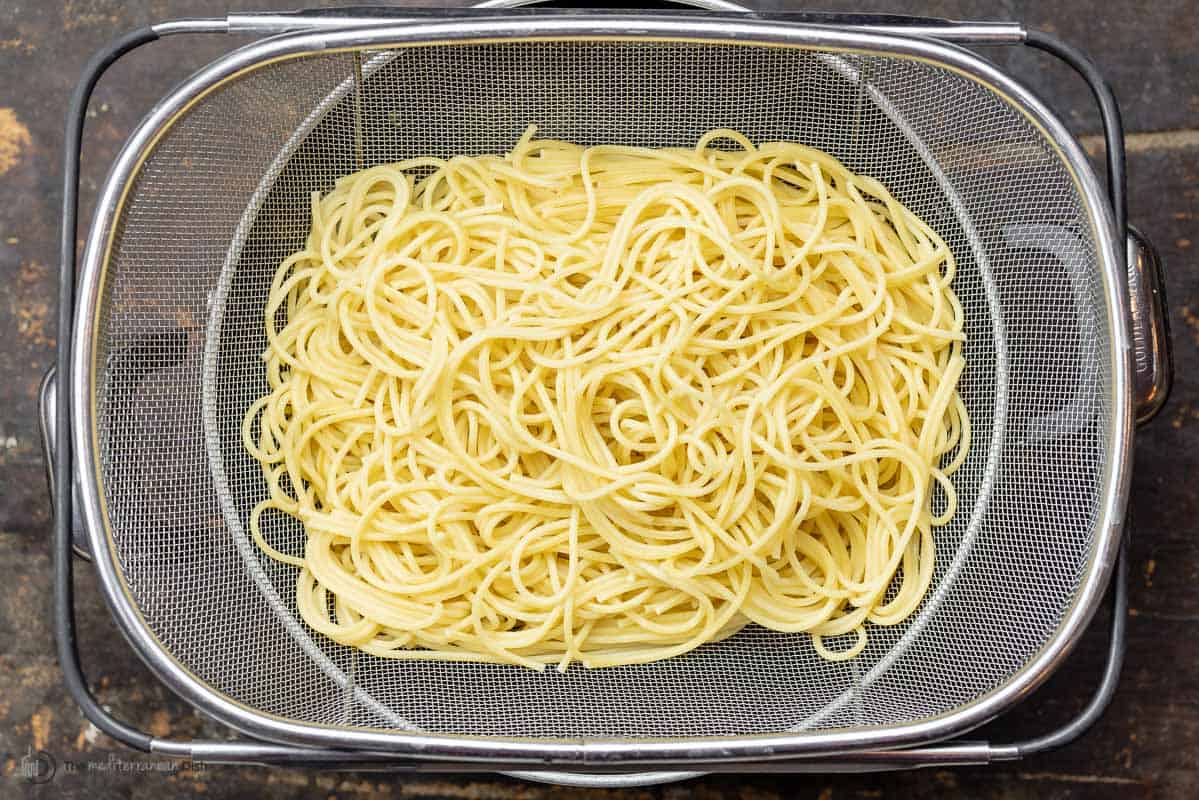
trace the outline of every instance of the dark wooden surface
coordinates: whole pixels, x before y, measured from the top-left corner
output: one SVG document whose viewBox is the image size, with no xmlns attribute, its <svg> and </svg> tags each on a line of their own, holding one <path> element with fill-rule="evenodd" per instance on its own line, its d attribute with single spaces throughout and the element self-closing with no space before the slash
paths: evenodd
<svg viewBox="0 0 1199 800">
<path fill-rule="evenodd" d="M 222 14 L 226 4 L 193 0 L 128 4 L 115 0 L 73 0 L 61 4 L 8 0 L 0 9 L 0 797 L 313 797 L 534 798 L 552 797 L 849 798 L 918 797 L 1039 798 L 1190 798 L 1199 795 L 1199 496 L 1192 484 L 1199 450 L 1199 274 L 1194 267 L 1199 188 L 1199 0 L 1177 0 L 1133 5 L 1087 0 L 1042 4 L 1011 2 L 819 2 L 810 7 L 933 13 L 946 16 L 1015 19 L 1058 34 L 1088 51 L 1111 79 L 1122 103 L 1129 133 L 1130 217 L 1155 240 L 1167 260 L 1177 377 L 1174 394 L 1159 419 L 1138 433 L 1132 503 L 1133 533 L 1129 648 L 1123 681 L 1110 711 L 1083 740 L 1053 754 L 990 767 L 865 776 L 723 776 L 628 793 L 554 789 L 491 776 L 386 776 L 256 768 L 176 767 L 125 750 L 90 728 L 63 689 L 52 645 L 48 505 L 36 417 L 36 385 L 53 356 L 61 133 L 68 95 L 88 54 L 120 31 L 167 17 Z M 121 62 L 100 85 L 89 113 L 82 184 L 84 208 L 88 209 L 112 158 L 141 115 L 180 78 L 233 44 L 227 37 L 203 37 L 152 44 Z M 90 568 L 81 563 L 77 580 L 81 643 L 88 673 L 100 696 L 117 714 L 159 735 L 196 736 L 222 733 L 156 683 L 120 637 L 103 603 Z M 997 740 L 1042 732 L 1084 705 L 1104 655 L 1104 631 L 1096 628 L 1046 687 L 978 735 Z M 1082 82 L 1040 55 L 1013 48 L 988 53 L 1043 95 L 1078 135 L 1094 148 L 1098 120 Z M 32 749 L 49 752 L 61 765 L 52 783 L 40 787 L 20 779 L 20 758 Z M 303 0 L 260 0 L 239 7 L 289 7 Z"/>
</svg>

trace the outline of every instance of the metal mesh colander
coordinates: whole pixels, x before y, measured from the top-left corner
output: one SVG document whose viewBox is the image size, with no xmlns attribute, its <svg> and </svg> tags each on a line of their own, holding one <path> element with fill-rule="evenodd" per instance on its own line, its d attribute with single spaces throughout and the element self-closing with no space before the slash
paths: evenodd
<svg viewBox="0 0 1199 800">
<path fill-rule="evenodd" d="M 1105 580 L 1112 543 L 1114 397 L 1117 392 L 1106 244 L 1097 239 L 1097 212 L 1063 146 L 1023 105 L 962 69 L 902 52 L 880 37 L 862 36 L 852 47 L 707 40 L 693 36 L 426 39 L 402 44 L 376 32 L 368 42 L 330 52 L 241 53 L 167 118 L 159 118 L 134 141 L 138 166 L 90 256 L 100 271 L 82 359 L 91 390 L 92 486 L 107 523 L 91 535 L 117 588 L 108 587 L 144 636 L 188 678 L 248 712 L 301 726 L 307 738 L 335 742 L 339 731 L 405 731 L 497 737 L 680 737 L 887 728 L 958 712 L 1007 684 L 1060 641 L 1083 590 Z M 506 152 L 530 122 L 545 136 L 587 144 L 690 145 L 711 127 L 736 127 L 755 141 L 793 140 L 827 150 L 858 172 L 877 177 L 946 239 L 960 264 L 955 289 L 965 309 L 967 368 L 960 387 L 975 431 L 970 456 L 953 479 L 961 502 L 954 520 L 935 534 L 938 555 L 933 586 L 918 612 L 900 626 L 872 629 L 862 656 L 833 664 L 816 657 L 808 638 L 750 627 L 730 639 L 658 664 L 541 674 L 510 666 L 384 660 L 338 645 L 307 629 L 294 611 L 294 569 L 262 556 L 247 536 L 247 513 L 266 492 L 259 467 L 240 447 L 240 425 L 249 403 L 266 392 L 262 309 L 271 276 L 309 231 L 309 195 L 354 169 L 415 156 Z M 300 553 L 304 532 L 283 516 L 266 520 L 268 535 L 282 550 Z"/>
</svg>

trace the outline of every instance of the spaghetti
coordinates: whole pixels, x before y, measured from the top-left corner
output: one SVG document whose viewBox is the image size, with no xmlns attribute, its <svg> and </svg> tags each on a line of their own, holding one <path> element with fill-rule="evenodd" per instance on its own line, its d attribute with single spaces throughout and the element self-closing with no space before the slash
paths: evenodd
<svg viewBox="0 0 1199 800">
<path fill-rule="evenodd" d="M 933 529 L 953 516 L 957 498 L 948 477 L 966 457 L 970 425 L 956 386 L 963 367 L 962 309 L 951 287 L 955 262 L 946 244 L 874 179 L 854 174 L 824 152 L 786 141 L 755 145 L 733 130 L 712 130 L 692 150 L 597 146 L 534 139 L 531 127 L 508 155 L 418 159 L 361 170 L 312 200 L 312 227 L 305 246 L 279 266 L 265 307 L 267 393 L 244 416 L 243 445 L 261 463 L 270 493 L 250 516 L 253 538 L 266 555 L 297 567 L 297 607 L 307 625 L 338 642 L 384 657 L 603 667 L 669 658 L 732 634 L 749 622 L 782 632 L 806 632 L 825 659 L 851 659 L 866 645 L 866 626 L 899 624 L 917 608 L 932 579 Z M 284 553 L 268 540 L 267 512 L 282 512 L 301 521 L 307 540 L 302 555 Z M 833 651 L 823 639 L 853 633 L 852 645 Z M 933 513 L 933 485 L 943 488 L 945 510 Z"/>
</svg>

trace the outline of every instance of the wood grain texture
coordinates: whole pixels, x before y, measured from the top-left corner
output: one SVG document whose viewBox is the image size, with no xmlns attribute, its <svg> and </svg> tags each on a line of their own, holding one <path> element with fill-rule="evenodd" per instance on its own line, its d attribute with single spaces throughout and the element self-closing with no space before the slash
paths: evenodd
<svg viewBox="0 0 1199 800">
<path fill-rule="evenodd" d="M 1082 46 L 1100 63 L 1121 97 L 1130 138 L 1131 219 L 1152 236 L 1166 258 L 1178 381 L 1160 419 L 1138 433 L 1132 501 L 1132 579 L 1129 649 L 1123 681 L 1112 708 L 1084 739 L 1058 752 L 1022 762 L 979 768 L 864 776 L 716 776 L 679 785 L 620 793 L 556 789 L 490 776 L 388 776 L 251 768 L 176 766 L 124 750 L 89 727 L 60 684 L 49 620 L 49 518 L 36 418 L 36 384 L 53 357 L 61 128 L 68 95 L 87 54 L 120 31 L 161 18 L 222 14 L 226 3 L 175 0 L 126 5 L 118 0 L 75 0 L 63 3 L 9 2 L 0 8 L 0 190 L 7 201 L 0 205 L 0 466 L 0 797 L 157 798 L 165 796 L 259 797 L 424 798 L 814 798 L 966 797 L 994 799 L 1113 798 L 1194 798 L 1199 774 L 1199 495 L 1190 484 L 1199 462 L 1199 272 L 1194 267 L 1199 240 L 1199 50 L 1194 44 L 1199 0 L 1170 0 L 1137 10 L 1095 0 L 1072 0 L 1049 4 L 933 0 L 925 3 L 823 1 L 819 7 L 1022 20 Z M 88 115 L 82 187 L 85 218 L 108 166 L 140 116 L 180 78 L 232 45 L 225 37 L 198 37 L 153 44 L 118 64 L 100 85 Z M 161 735 L 207 737 L 227 734 L 156 683 L 123 640 L 110 618 L 90 569 L 81 563 L 77 584 L 81 643 L 86 669 L 101 698 L 121 716 Z M 1102 615 L 1073 656 L 1036 695 L 976 735 L 998 741 L 1042 732 L 1083 706 L 1106 652 Z M 1098 133 L 1097 118 L 1082 82 L 1035 53 L 989 49 L 985 53 L 1032 85 L 1080 136 Z M 48 751 L 60 764 L 52 786 L 38 788 L 19 779 L 20 758 L 32 748 Z M 229 5 L 256 9 L 301 6 L 297 0 L 253 0 Z"/>
</svg>

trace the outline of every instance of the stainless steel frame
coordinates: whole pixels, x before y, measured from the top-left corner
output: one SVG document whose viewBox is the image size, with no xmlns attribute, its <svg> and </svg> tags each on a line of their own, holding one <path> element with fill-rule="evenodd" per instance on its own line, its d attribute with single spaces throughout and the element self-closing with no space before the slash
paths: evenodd
<svg viewBox="0 0 1199 800">
<path fill-rule="evenodd" d="M 1168 352 L 1156 287 L 1158 265 L 1144 240 L 1128 240 L 1135 298 L 1130 297 L 1124 245 L 1110 206 L 1084 155 L 1060 121 L 1033 95 L 998 69 L 946 40 L 980 43 L 1015 43 L 1026 38 L 1021 26 L 1003 23 L 915 26 L 879 24 L 849 31 L 829 25 L 735 19 L 672 18 L 668 15 L 569 15 L 436 21 L 330 16 L 312 19 L 274 15 L 240 15 L 221 21 L 182 21 L 155 26 L 156 35 L 204 32 L 295 32 L 243 47 L 206 67 L 155 108 L 129 140 L 106 181 L 87 240 L 72 333 L 69 385 L 59 403 L 70 403 L 71 446 L 83 528 L 113 614 L 135 650 L 163 681 L 197 707 L 257 740 L 282 744 L 149 741 L 151 752 L 210 761 L 361 764 L 370 763 L 438 769 L 582 770 L 568 780 L 564 773 L 518 772 L 524 777 L 594 785 L 637 785 L 691 777 L 695 768 L 813 771 L 902 768 L 935 764 L 984 762 L 1022 756 L 1021 747 L 971 743 L 928 746 L 976 727 L 1027 695 L 1064 659 L 1094 615 L 1118 556 L 1129 485 L 1133 422 L 1159 408 L 1169 381 Z M 675 38 L 852 52 L 879 52 L 934 61 L 1002 95 L 1059 147 L 1059 155 L 1075 177 L 1096 241 L 1101 243 L 1107 325 L 1112 337 L 1112 426 L 1108 433 L 1111 457 L 1092 559 L 1075 601 L 1051 642 L 1003 686 L 953 713 L 900 726 L 853 731 L 802 732 L 761 736 L 672 740 L 562 741 L 484 738 L 323 728 L 269 717 L 217 693 L 173 660 L 162 648 L 130 599 L 114 557 L 98 474 L 94 395 L 97 313 L 113 229 L 131 180 L 157 138 L 180 114 L 219 83 L 265 62 L 314 52 L 362 47 L 400 47 L 413 43 L 576 38 Z M 1114 688 L 1120 659 L 1113 658 L 1100 696 Z M 1118 614 L 1112 642 L 1122 647 L 1122 614 Z M 679 771 L 626 774 L 644 768 Z M 48 450 L 52 451 L 53 426 L 47 426 Z M 625 774 L 595 774 L 607 769 Z"/>
</svg>

